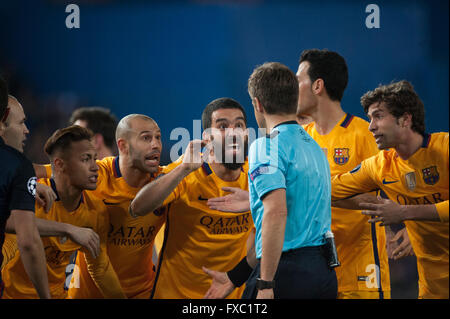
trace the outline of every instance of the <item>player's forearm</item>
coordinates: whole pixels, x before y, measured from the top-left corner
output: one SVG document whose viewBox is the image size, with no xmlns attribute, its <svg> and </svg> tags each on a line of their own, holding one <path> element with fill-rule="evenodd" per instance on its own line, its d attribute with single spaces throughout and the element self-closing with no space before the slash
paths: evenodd
<svg viewBox="0 0 450 319">
<path fill-rule="evenodd" d="M 421 221 L 440 221 L 440 217 L 437 210 L 435 205 L 407 205 L 403 206 L 402 204 L 402 208 L 404 209 L 404 220 Z"/>
<path fill-rule="evenodd" d="M 348 198 L 336 200 L 331 201 L 331 206 L 334 207 L 345 209 L 354 210 L 361 210 L 360 203 L 378 203 L 378 201 L 376 197 L 370 194 L 367 193 L 363 194 L 358 194 L 354 196 Z"/>
<path fill-rule="evenodd" d="M 191 171 L 186 170 L 183 165 L 180 165 L 167 174 L 144 186 L 138 193 L 130 205 L 130 209 L 134 215 L 141 216 L 145 215 L 160 207 L 164 201 L 177 186 Z"/>
<path fill-rule="evenodd" d="M 62 236 L 70 236 L 70 232 L 74 226 L 72 225 L 55 221 L 42 219 L 36 217 L 35 220 L 36 226 L 41 237 Z M 12 215 L 7 222 L 6 232 L 14 234 L 16 233 L 14 223 Z"/>
<path fill-rule="evenodd" d="M 275 275 L 276 270 L 278 266 L 282 251 L 286 224 L 287 212 L 281 209 L 281 210 L 275 208 L 273 209 L 265 210 L 262 225 L 262 245 L 261 268 L 260 279 L 267 281 L 272 281 Z"/>
<path fill-rule="evenodd" d="M 85 257 L 88 271 L 90 275 L 94 282 L 101 292 L 105 298 L 110 299 L 125 299 L 126 296 L 122 288 L 118 277 L 111 264 L 108 256 L 106 252 L 106 245 L 102 245 L 102 250 L 99 256 L 95 259 L 90 256 L 90 254 L 83 254 Z"/>
<path fill-rule="evenodd" d="M 34 233 L 25 234 L 25 236 L 33 236 L 33 240 L 24 240 L 24 235 L 18 233 L 17 242 L 23 264 L 26 272 L 36 290 L 39 297 L 46 299 L 51 298 L 49 289 L 46 261 L 42 243 L 36 229 Z"/>
</svg>

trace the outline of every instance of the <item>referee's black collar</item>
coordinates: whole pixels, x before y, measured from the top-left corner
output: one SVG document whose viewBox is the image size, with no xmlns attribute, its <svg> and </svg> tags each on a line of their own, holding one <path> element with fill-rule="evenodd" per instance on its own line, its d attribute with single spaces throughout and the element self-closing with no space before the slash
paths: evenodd
<svg viewBox="0 0 450 319">
<path fill-rule="evenodd" d="M 272 130 L 281 125 L 290 124 L 296 124 L 298 125 L 297 121 L 293 120 L 288 121 L 282 122 L 274 126 Z"/>
</svg>

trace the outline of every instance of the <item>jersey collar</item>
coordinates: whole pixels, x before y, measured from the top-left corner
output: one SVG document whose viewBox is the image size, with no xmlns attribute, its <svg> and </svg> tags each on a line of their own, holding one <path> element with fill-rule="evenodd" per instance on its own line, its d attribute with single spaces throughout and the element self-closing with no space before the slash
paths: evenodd
<svg viewBox="0 0 450 319">
<path fill-rule="evenodd" d="M 57 199 L 56 197 L 55 201 L 60 201 L 60 199 L 59 195 L 57 191 L 56 184 L 53 178 L 50 178 L 50 185 L 52 189 L 56 195 Z M 77 208 L 78 208 L 81 203 L 84 203 L 84 199 L 83 192 L 81 194 L 80 202 Z"/>
<path fill-rule="evenodd" d="M 429 145 L 431 138 L 431 134 L 427 133 L 425 133 L 423 137 L 422 148 L 427 148 Z"/>
</svg>

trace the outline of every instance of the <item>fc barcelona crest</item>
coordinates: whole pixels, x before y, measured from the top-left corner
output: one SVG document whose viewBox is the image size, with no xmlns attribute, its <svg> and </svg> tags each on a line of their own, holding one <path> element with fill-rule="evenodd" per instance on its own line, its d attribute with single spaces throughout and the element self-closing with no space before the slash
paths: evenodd
<svg viewBox="0 0 450 319">
<path fill-rule="evenodd" d="M 349 159 L 349 148 L 335 148 L 334 151 L 334 162 L 339 165 L 343 165 L 347 163 Z"/>
<path fill-rule="evenodd" d="M 439 173 L 436 166 L 432 166 L 427 168 L 422 169 L 423 177 L 425 183 L 431 185 L 433 185 L 438 182 L 439 178 Z"/>
</svg>

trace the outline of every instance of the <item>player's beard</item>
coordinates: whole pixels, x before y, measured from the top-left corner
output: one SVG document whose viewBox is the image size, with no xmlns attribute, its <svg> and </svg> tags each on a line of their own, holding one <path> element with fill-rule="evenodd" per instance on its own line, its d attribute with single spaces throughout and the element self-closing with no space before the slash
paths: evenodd
<svg viewBox="0 0 450 319">
<path fill-rule="evenodd" d="M 130 142 L 129 147 L 129 160 L 131 161 L 132 167 L 133 167 L 143 172 L 151 174 L 156 172 L 158 170 L 157 169 L 149 167 L 144 164 L 145 160 L 145 156 L 140 152 L 133 148 L 133 147 Z"/>
</svg>

